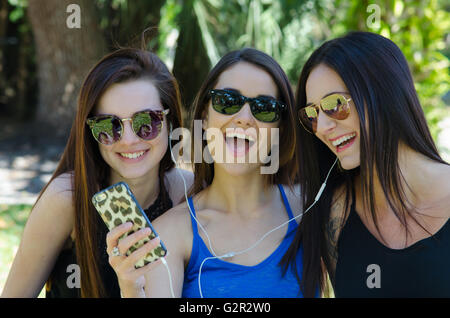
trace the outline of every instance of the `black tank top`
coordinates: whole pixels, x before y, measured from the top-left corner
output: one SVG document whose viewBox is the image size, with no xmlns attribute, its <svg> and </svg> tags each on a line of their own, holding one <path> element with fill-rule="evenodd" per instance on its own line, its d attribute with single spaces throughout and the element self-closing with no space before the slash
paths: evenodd
<svg viewBox="0 0 450 318">
<path fill-rule="evenodd" d="M 77 265 L 75 245 L 73 241 L 70 247 L 61 251 L 52 271 L 50 283 L 46 287 L 46 298 L 77 298 L 81 297 L 81 289 L 76 287 L 75 280 L 71 275 L 75 275 L 76 271 L 74 265 Z M 109 256 L 106 252 L 106 236 L 109 230 L 108 229 L 98 214 L 97 215 L 98 228 L 100 229 L 98 238 L 100 253 L 100 275 L 108 298 L 120 298 L 120 290 L 115 272 L 109 264 L 108 260 Z M 144 211 L 151 222 L 171 208 L 173 204 L 166 189 L 163 187 L 154 203 Z"/>
<path fill-rule="evenodd" d="M 404 249 L 391 249 L 382 244 L 368 231 L 355 210 L 355 204 L 353 199 L 349 217 L 340 235 L 338 242 L 338 257 L 335 276 L 335 297 L 362 297 L 367 298 L 372 297 L 383 298 L 404 297 L 408 298 L 417 297 L 450 297 L 450 224 L 449 219 L 435 235 L 421 240 Z"/>
</svg>

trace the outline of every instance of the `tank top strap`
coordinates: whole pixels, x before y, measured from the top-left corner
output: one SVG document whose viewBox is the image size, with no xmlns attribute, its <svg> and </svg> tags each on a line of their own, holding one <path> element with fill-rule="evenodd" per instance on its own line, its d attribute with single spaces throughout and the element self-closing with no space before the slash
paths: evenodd
<svg viewBox="0 0 450 318">
<path fill-rule="evenodd" d="M 190 212 L 190 217 L 192 226 L 192 230 L 195 237 L 196 236 L 198 235 L 198 231 L 197 222 L 195 219 L 196 217 L 195 208 L 193 202 L 192 197 L 189 197 L 188 200 L 188 206 L 191 213 Z"/>
<path fill-rule="evenodd" d="M 197 221 L 195 220 L 196 216 L 195 208 L 193 202 L 192 197 L 189 197 L 187 202 L 190 210 L 191 211 L 190 215 L 193 234 L 195 239 L 198 235 L 199 237 Z M 281 184 L 278 184 L 278 187 L 282 196 L 283 202 L 287 212 L 289 220 L 295 218 L 291 209 L 290 205 L 283 187 Z M 295 222 L 289 222 L 289 227 L 291 228 L 296 226 Z"/>
<path fill-rule="evenodd" d="M 292 211 L 288 200 L 283 187 L 281 184 L 278 184 L 278 187 L 282 196 L 284 205 L 286 209 L 288 216 L 289 220 L 290 220 L 294 218 L 293 212 Z M 292 231 L 291 230 L 295 229 L 297 224 L 292 220 L 293 221 L 289 222 L 288 228 L 288 232 Z"/>
</svg>

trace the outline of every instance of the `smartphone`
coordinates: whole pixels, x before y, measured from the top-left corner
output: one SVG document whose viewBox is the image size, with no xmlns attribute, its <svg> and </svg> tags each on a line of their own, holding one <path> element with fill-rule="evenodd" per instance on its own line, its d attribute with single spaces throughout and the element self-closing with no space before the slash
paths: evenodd
<svg viewBox="0 0 450 318">
<path fill-rule="evenodd" d="M 133 226 L 131 230 L 120 237 L 119 240 L 124 238 L 148 226 L 153 232 L 147 237 L 141 240 L 128 249 L 125 255 L 129 255 L 154 238 L 158 236 L 148 218 L 131 191 L 125 182 L 119 182 L 93 195 L 92 202 L 94 206 L 109 229 L 110 230 L 126 222 L 132 222 Z M 162 241 L 159 245 L 142 259 L 135 264 L 136 269 L 140 268 L 162 257 L 166 256 L 167 250 Z"/>
</svg>

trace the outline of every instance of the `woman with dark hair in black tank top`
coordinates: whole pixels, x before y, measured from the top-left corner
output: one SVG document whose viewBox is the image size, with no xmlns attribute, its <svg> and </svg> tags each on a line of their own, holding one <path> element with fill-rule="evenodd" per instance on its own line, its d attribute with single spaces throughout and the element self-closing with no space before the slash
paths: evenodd
<svg viewBox="0 0 450 318">
<path fill-rule="evenodd" d="M 450 297 L 450 225 L 448 221 L 450 212 L 450 167 L 439 155 L 428 128 L 405 57 L 393 42 L 379 35 L 365 32 L 352 32 L 343 37 L 326 42 L 312 54 L 302 70 L 297 89 L 297 108 L 300 121 L 304 128 L 299 133 L 303 148 L 311 151 L 299 151 L 300 175 L 307 203 L 313 202 L 321 184 L 337 156 L 340 168 L 332 170 L 326 189 L 319 201 L 303 218 L 301 229 L 316 228 L 317 260 L 322 259 L 326 265 L 337 297 Z M 300 229 L 296 240 L 308 239 Z"/>
</svg>

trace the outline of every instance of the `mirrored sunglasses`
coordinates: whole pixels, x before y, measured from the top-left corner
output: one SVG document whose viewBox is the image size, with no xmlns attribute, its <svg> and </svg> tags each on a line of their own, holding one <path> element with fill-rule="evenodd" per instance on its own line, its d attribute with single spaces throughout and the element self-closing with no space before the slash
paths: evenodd
<svg viewBox="0 0 450 318">
<path fill-rule="evenodd" d="M 151 140 L 157 137 L 161 132 L 165 115 L 169 114 L 169 109 L 161 111 L 145 110 L 134 113 L 131 118 L 127 118 L 121 119 L 114 115 L 100 115 L 88 118 L 86 122 L 90 129 L 96 141 L 105 145 L 110 145 L 120 140 L 124 131 L 123 121 L 131 121 L 132 131 L 141 139 L 147 141 Z"/>
<path fill-rule="evenodd" d="M 234 91 L 228 90 L 214 89 L 210 91 L 210 95 L 213 109 L 222 114 L 231 115 L 235 114 L 241 110 L 245 103 L 249 103 L 252 114 L 259 121 L 268 123 L 278 121 L 281 117 L 281 112 L 287 108 L 285 104 L 271 97 L 260 96 L 255 98 L 250 98 L 242 95 Z"/>
<path fill-rule="evenodd" d="M 325 97 L 319 101 L 319 105 L 315 104 L 309 105 L 298 110 L 298 114 L 299 120 L 302 125 L 305 129 L 311 133 L 316 133 L 317 129 L 317 124 L 319 109 L 328 116 L 334 119 L 339 120 L 343 120 L 347 118 L 350 114 L 350 110 L 349 101 L 351 101 L 351 98 L 347 98 L 343 95 L 339 93 L 335 93 Z"/>
</svg>

